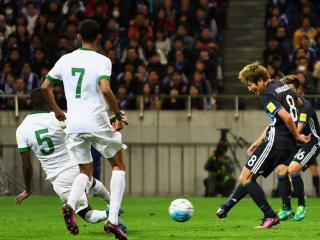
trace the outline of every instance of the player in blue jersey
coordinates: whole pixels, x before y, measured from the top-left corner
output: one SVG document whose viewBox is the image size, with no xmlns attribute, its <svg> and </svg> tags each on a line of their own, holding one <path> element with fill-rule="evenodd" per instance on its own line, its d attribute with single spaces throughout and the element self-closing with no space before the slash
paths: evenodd
<svg viewBox="0 0 320 240">
<path fill-rule="evenodd" d="M 264 192 L 260 185 L 256 182 L 256 178 L 261 175 L 266 177 L 279 165 L 283 163 L 291 157 L 296 141 L 307 143 L 311 138 L 298 133 L 295 123 L 297 117 L 297 110 L 295 105 L 296 95 L 287 85 L 279 81 L 273 81 L 264 67 L 257 62 L 245 66 L 240 72 L 239 77 L 240 81 L 245 84 L 248 90 L 259 96 L 260 102 L 266 112 L 271 119 L 271 123 L 258 139 L 249 147 L 248 152 L 249 157 L 240 175 L 239 179 L 240 183 L 228 201 L 227 201 L 217 210 L 217 216 L 220 218 L 226 217 L 229 210 L 248 193 L 264 214 L 262 222 L 257 228 L 269 228 L 279 223 L 279 218 L 270 205 L 267 200 Z"/>
<path fill-rule="evenodd" d="M 298 96 L 301 102 L 301 106 L 299 107 L 298 128 L 299 133 L 302 133 L 306 135 L 311 135 L 311 141 L 305 144 L 302 144 L 298 142 L 296 147 L 297 151 L 293 157 L 293 160 L 279 166 L 278 171 L 278 185 L 279 193 L 282 199 L 283 205 L 282 209 L 278 214 L 280 220 L 285 220 L 292 217 L 297 221 L 302 220 L 305 216 L 307 209 L 304 196 L 304 184 L 300 174 L 301 170 L 305 170 L 311 165 L 316 165 L 316 159 L 320 151 L 320 131 L 319 122 L 315 111 L 311 103 L 302 96 Z M 290 75 L 280 79 L 284 82 L 294 91 L 296 92 L 300 86 L 300 83 L 296 75 Z M 298 199 L 298 206 L 295 213 L 291 210 L 291 183 L 293 187 L 294 192 Z M 291 178 L 291 182 L 290 181 L 289 177 Z"/>
</svg>

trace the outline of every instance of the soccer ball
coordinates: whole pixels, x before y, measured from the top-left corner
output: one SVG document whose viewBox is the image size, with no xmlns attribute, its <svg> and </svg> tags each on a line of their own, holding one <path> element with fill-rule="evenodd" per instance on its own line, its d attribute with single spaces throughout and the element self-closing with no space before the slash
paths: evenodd
<svg viewBox="0 0 320 240">
<path fill-rule="evenodd" d="M 172 201 L 169 207 L 169 213 L 172 219 L 178 222 L 184 222 L 190 219 L 193 214 L 193 206 L 191 202 L 185 199 L 177 199 L 173 201 Z"/>
</svg>

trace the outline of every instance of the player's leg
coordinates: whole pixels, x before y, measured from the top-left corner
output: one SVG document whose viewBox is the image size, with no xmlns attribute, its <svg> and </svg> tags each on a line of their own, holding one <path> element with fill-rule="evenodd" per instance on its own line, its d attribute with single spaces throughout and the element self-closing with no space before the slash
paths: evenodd
<svg viewBox="0 0 320 240">
<path fill-rule="evenodd" d="M 248 192 L 247 191 L 245 187 L 240 183 L 236 188 L 234 192 L 229 198 L 229 199 L 222 204 L 217 211 L 216 214 L 218 218 L 223 218 L 227 217 L 228 212 L 243 198 L 247 195 Z"/>
<path fill-rule="evenodd" d="M 80 198 L 85 192 L 85 190 L 90 188 L 92 183 L 93 166 L 92 161 L 93 163 L 92 157 L 90 151 L 91 145 L 86 138 L 85 134 L 68 134 L 67 137 L 66 142 L 70 158 L 75 160 L 79 163 L 80 173 L 74 179 L 70 192 L 67 203 L 62 207 L 65 222 L 69 232 L 72 226 L 76 225 L 76 220 L 75 213 L 76 205 Z"/>
<path fill-rule="evenodd" d="M 294 216 L 294 212 L 292 211 L 291 204 L 291 185 L 290 180 L 288 174 L 288 166 L 283 164 L 282 164 L 278 166 L 277 172 L 278 186 L 279 194 L 282 200 L 282 207 L 278 214 L 280 220 L 286 220 Z"/>
<path fill-rule="evenodd" d="M 90 189 L 92 193 L 96 196 L 100 197 L 108 204 L 109 204 L 110 198 L 110 193 L 103 184 L 103 183 L 98 180 L 99 179 L 93 178 L 93 182 L 91 187 Z"/>
<path fill-rule="evenodd" d="M 86 221 L 86 222 L 94 224 L 105 220 L 108 218 L 108 211 L 106 210 L 99 210 L 91 209 L 93 208 L 89 205 L 84 209 L 83 209 L 76 213 L 80 216 L 80 217 Z M 121 228 L 123 232 L 127 233 L 127 228 L 124 222 L 119 219 L 119 225 Z"/>
<path fill-rule="evenodd" d="M 125 165 L 123 159 L 122 151 L 120 150 L 114 157 L 109 159 L 109 161 L 112 167 L 112 174 L 110 184 L 110 189 L 111 193 L 109 211 L 109 216 L 108 220 L 113 224 L 117 224 L 118 215 L 122 200 L 123 194 L 124 194 L 125 184 Z"/>
<path fill-rule="evenodd" d="M 257 183 L 254 174 L 245 166 L 243 170 L 240 178 L 240 182 L 246 189 L 248 193 L 256 204 L 264 214 L 264 217 L 261 224 L 256 228 L 268 228 L 279 223 L 279 219 L 269 203 L 268 202 L 264 192 L 260 185 Z"/>
<path fill-rule="evenodd" d="M 83 209 L 77 213 L 79 216 L 87 222 L 90 223 L 97 223 L 106 220 L 108 216 L 106 211 L 97 210 L 93 210 L 90 205 L 87 208 Z"/>
<path fill-rule="evenodd" d="M 316 196 L 319 197 L 320 195 L 320 181 L 318 169 L 318 165 L 315 163 L 309 166 L 309 168 L 312 176 L 312 180 L 314 188 L 315 188 Z"/>
<path fill-rule="evenodd" d="M 240 177 L 240 182 L 246 189 L 248 193 L 259 208 L 263 212 L 264 216 L 262 223 L 256 228 L 268 228 L 278 224 L 280 220 L 268 202 L 264 192 L 260 185 L 256 182 L 256 178 L 258 175 L 262 175 L 266 177 L 272 172 L 279 163 L 280 159 L 287 156 L 287 153 L 285 154 L 272 148 L 273 144 L 273 141 L 265 141 L 257 148 L 247 161 Z"/>
<path fill-rule="evenodd" d="M 93 145 L 104 157 L 108 159 L 111 165 L 112 169 L 112 174 L 110 184 L 110 195 L 109 216 L 107 221 L 104 227 L 105 231 L 114 233 L 117 238 L 125 240 L 127 239 L 125 233 L 121 229 L 118 224 L 118 217 L 121 204 L 124 192 L 125 186 L 125 166 L 123 158 L 122 151 L 123 145 L 121 139 L 121 135 L 119 132 L 107 131 L 106 132 L 92 133 L 91 141 Z"/>
<path fill-rule="evenodd" d="M 298 162 L 294 161 L 290 164 L 289 169 L 289 175 L 291 178 L 295 196 L 297 196 L 298 200 L 298 205 L 294 218 L 297 222 L 298 221 L 302 220 L 305 216 L 307 208 L 306 206 L 305 199 L 304 184 L 303 179 L 302 179 L 300 174 L 302 167 Z"/>
</svg>

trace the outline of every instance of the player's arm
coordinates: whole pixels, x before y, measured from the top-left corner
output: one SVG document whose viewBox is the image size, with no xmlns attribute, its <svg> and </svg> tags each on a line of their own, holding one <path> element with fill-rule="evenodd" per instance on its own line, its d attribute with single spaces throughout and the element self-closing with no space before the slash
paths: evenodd
<svg viewBox="0 0 320 240">
<path fill-rule="evenodd" d="M 266 133 L 269 127 L 268 125 L 265 130 L 263 132 L 253 144 L 248 148 L 247 153 L 249 155 L 251 155 L 261 143 L 266 136 Z"/>
<path fill-rule="evenodd" d="M 41 89 L 47 102 L 51 108 L 55 113 L 56 118 L 60 121 L 64 121 L 66 118 L 64 112 L 61 110 L 56 102 L 52 89 L 52 85 L 51 80 L 47 77 L 43 83 L 41 87 Z"/>
<path fill-rule="evenodd" d="M 114 112 L 116 120 L 114 126 L 115 130 L 121 130 L 123 127 L 123 115 L 120 110 L 118 105 L 117 100 L 112 90 L 111 89 L 110 84 L 108 79 L 100 79 L 100 86 L 102 93 L 103 93 L 106 100 L 113 112 Z"/>
<path fill-rule="evenodd" d="M 30 151 L 25 151 L 27 152 L 20 152 L 21 157 L 23 162 L 23 173 L 26 189 L 16 197 L 16 204 L 20 205 L 22 201 L 29 197 L 31 194 L 32 193 L 31 188 L 32 177 L 33 173 L 32 168 L 32 164 Z"/>
<path fill-rule="evenodd" d="M 283 121 L 291 133 L 297 141 L 304 143 L 306 143 L 310 141 L 310 137 L 312 136 L 306 136 L 302 134 L 299 133 L 294 121 L 293 120 L 290 114 L 283 108 L 279 110 L 277 114 Z"/>
</svg>

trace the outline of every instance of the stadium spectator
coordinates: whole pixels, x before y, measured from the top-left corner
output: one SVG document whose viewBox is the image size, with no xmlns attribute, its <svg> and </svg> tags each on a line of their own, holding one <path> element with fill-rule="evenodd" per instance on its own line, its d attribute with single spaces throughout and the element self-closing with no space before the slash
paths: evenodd
<svg viewBox="0 0 320 240">
<path fill-rule="evenodd" d="M 100 24 L 102 30 L 101 53 L 109 57 L 112 62 L 112 88 L 117 92 L 119 85 L 119 79 L 126 70 L 132 71 L 131 73 L 138 82 L 139 94 L 143 92 L 142 87 L 145 82 L 149 82 L 151 95 L 155 94 L 169 94 L 172 88 L 167 85 L 172 79 L 171 74 L 166 74 L 167 69 L 180 72 L 187 90 L 189 88 L 195 71 L 199 71 L 204 79 L 208 79 L 215 94 L 221 90 L 221 75 L 218 83 L 217 73 L 220 68 L 221 55 L 221 32 L 225 26 L 226 10 L 226 0 L 200 0 L 196 1 L 184 0 L 180 2 L 169 0 L 158 1 L 82 0 L 66 0 L 62 1 L 51 0 L 49 1 L 21 1 L 0 3 L 0 69 L 4 66 L 10 66 L 14 78 L 23 77 L 26 91 L 30 92 L 45 75 L 59 57 L 78 48 L 77 29 L 80 22 L 87 18 L 95 19 Z M 0 73 L 0 86 L 5 94 L 4 86 L 6 85 L 7 73 Z M 30 73 L 21 73 L 24 62 L 31 67 Z M 195 69 L 197 60 L 203 61 L 204 69 Z M 31 80 L 35 83 L 30 84 L 31 79 L 36 79 L 36 75 L 40 80 Z M 131 92 L 125 84 L 127 95 Z M 158 82 L 155 89 L 154 81 Z M 8 93 L 11 87 L 7 86 Z"/>
<path fill-rule="evenodd" d="M 35 73 L 31 71 L 31 68 L 29 63 L 27 62 L 26 61 L 23 65 L 20 77 L 24 82 L 26 87 L 25 88 L 25 92 L 29 94 L 30 94 L 33 89 L 40 87 L 40 81 L 39 76 Z"/>
<path fill-rule="evenodd" d="M 205 99 L 199 96 L 200 91 L 198 87 L 195 85 L 191 84 L 189 88 L 189 95 L 191 96 L 191 100 L 190 105 L 191 110 L 204 110 L 205 108 Z"/>
<path fill-rule="evenodd" d="M 181 97 L 179 97 L 179 92 L 177 88 L 173 87 L 170 91 L 170 95 L 165 97 L 164 98 L 162 104 L 162 109 L 165 110 L 184 110 L 185 108 L 185 99 Z"/>
</svg>

